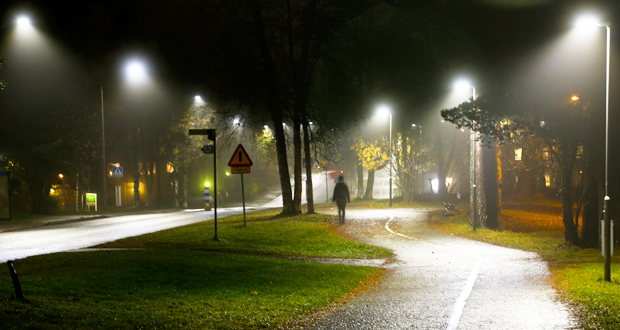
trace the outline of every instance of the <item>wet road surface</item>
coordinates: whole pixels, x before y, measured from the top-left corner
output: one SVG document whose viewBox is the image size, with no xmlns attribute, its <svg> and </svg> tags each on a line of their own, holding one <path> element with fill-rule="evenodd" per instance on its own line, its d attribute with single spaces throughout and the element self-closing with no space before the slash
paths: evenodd
<svg viewBox="0 0 620 330">
<path fill-rule="evenodd" d="M 390 249 L 395 253 L 395 262 L 382 266 L 390 271 L 382 281 L 367 292 L 332 310 L 316 316 L 318 322 L 309 328 L 316 329 L 535 329 L 573 329 L 577 327 L 567 307 L 557 300 L 557 296 L 548 281 L 549 271 L 547 265 L 534 253 L 500 247 L 447 235 L 430 228 L 426 222 L 426 212 L 409 209 L 388 210 L 347 210 L 347 224 L 340 228 L 360 241 Z"/>
</svg>

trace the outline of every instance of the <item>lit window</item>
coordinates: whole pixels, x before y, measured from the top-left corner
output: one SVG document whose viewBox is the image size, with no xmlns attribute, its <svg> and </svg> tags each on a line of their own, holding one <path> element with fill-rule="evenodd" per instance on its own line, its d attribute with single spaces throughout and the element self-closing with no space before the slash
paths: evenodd
<svg viewBox="0 0 620 330">
<path fill-rule="evenodd" d="M 546 187 L 550 187 L 551 185 L 551 178 L 550 174 L 545 174 L 545 183 Z"/>
<path fill-rule="evenodd" d="M 519 149 L 515 149 L 515 161 L 521 161 L 522 157 L 522 148 L 517 148 Z"/>
</svg>

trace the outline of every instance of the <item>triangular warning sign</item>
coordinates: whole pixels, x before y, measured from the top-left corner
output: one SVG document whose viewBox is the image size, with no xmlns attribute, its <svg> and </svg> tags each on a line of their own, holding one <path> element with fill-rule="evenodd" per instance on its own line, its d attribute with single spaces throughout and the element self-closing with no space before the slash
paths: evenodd
<svg viewBox="0 0 620 330">
<path fill-rule="evenodd" d="M 234 167 L 252 166 L 253 164 L 247 153 L 241 144 L 239 144 L 237 148 L 233 154 L 228 164 L 229 166 Z"/>
</svg>

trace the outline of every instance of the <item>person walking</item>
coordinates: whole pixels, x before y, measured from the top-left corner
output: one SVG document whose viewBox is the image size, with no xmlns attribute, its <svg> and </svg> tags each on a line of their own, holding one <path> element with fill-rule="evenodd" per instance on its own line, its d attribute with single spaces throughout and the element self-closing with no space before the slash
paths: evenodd
<svg viewBox="0 0 620 330">
<path fill-rule="evenodd" d="M 348 201 L 350 204 L 350 196 L 348 186 L 344 183 L 344 179 L 342 175 L 338 177 L 338 182 L 334 189 L 332 200 L 336 202 L 338 207 L 338 214 L 340 223 L 343 224 L 345 223 L 345 208 Z"/>
</svg>

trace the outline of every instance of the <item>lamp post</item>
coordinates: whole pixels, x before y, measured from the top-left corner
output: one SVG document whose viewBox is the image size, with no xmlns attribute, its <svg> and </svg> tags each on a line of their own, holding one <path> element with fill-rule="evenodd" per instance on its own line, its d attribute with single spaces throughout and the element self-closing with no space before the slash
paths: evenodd
<svg viewBox="0 0 620 330">
<path fill-rule="evenodd" d="M 389 172 L 389 207 L 392 207 L 392 114 L 390 108 L 386 105 L 382 105 L 377 109 L 379 113 L 383 115 L 388 114 L 389 116 Z"/>
<path fill-rule="evenodd" d="M 126 82 L 133 88 L 137 88 L 140 86 L 145 84 L 148 79 L 148 75 L 146 65 L 142 60 L 136 59 L 132 59 L 126 63 L 124 69 Z M 134 184 L 134 208 L 141 208 L 139 195 L 140 183 L 140 175 L 138 165 L 137 156 L 138 150 L 137 139 L 139 138 L 140 130 L 138 125 L 138 128 L 133 130 L 132 147 L 133 160 Z"/>
<path fill-rule="evenodd" d="M 417 151 L 421 152 L 422 134 L 422 125 L 412 124 L 412 128 L 418 128 L 419 130 L 419 143 L 418 141 L 419 150 Z M 419 178 L 419 174 L 416 170 L 415 186 L 415 190 L 414 188 L 416 195 L 418 192 L 418 188 L 420 187 Z M 416 165 L 416 169 L 420 168 L 419 167 L 419 165 L 420 164 Z"/>
<path fill-rule="evenodd" d="M 106 161 L 105 138 L 105 134 L 104 111 L 104 105 L 103 86 L 101 86 L 101 114 L 102 136 L 102 161 L 103 195 L 103 211 L 107 213 L 107 169 Z"/>
<path fill-rule="evenodd" d="M 578 28 L 601 27 L 606 27 L 606 88 L 605 111 L 605 184 L 604 182 L 605 195 L 603 203 L 603 244 L 604 266 L 604 281 L 611 282 L 611 271 L 610 267 L 611 261 L 611 236 L 610 201 L 608 190 L 608 152 L 609 130 L 609 96 L 610 74 L 610 26 L 608 25 L 599 23 L 594 17 L 582 17 L 576 24 Z"/>
<path fill-rule="evenodd" d="M 470 160 L 471 194 L 470 201 L 472 230 L 476 232 L 477 222 L 477 197 L 476 174 L 476 168 L 477 170 L 476 161 L 477 146 L 476 139 L 476 134 L 475 130 L 471 129 L 470 132 L 470 146 L 472 150 L 470 154 L 471 155 Z M 475 87 L 469 83 L 464 81 L 460 81 L 455 84 L 456 88 L 462 90 L 471 88 L 472 92 L 472 98 L 474 102 L 476 98 L 476 94 Z M 475 127 L 475 120 L 473 123 Z"/>
</svg>

